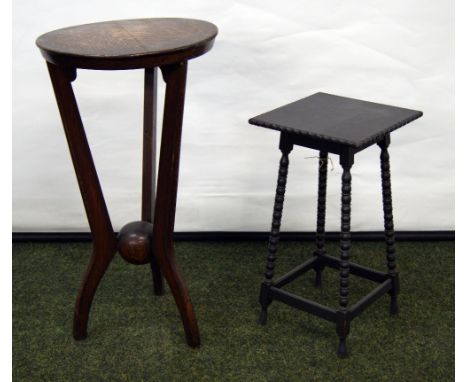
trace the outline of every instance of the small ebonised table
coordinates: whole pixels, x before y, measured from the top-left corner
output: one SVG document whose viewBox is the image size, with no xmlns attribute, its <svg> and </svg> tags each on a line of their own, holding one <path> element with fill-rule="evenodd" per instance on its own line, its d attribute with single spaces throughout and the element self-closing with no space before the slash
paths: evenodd
<svg viewBox="0 0 468 382">
<path fill-rule="evenodd" d="M 422 116 L 422 112 L 323 93 L 317 93 L 313 95 L 250 119 L 251 124 L 281 131 L 279 147 L 282 153 L 280 161 L 273 215 L 264 280 L 261 286 L 260 295 L 261 312 L 259 320 L 262 325 L 266 324 L 268 307 L 273 300 L 277 300 L 335 323 L 339 339 L 338 354 L 341 358 L 347 356 L 346 339 L 350 329 L 350 322 L 373 302 L 386 293 L 391 295 L 390 314 L 398 313 L 397 297 L 399 290 L 399 280 L 396 268 L 395 247 L 392 207 L 389 153 L 390 133 L 404 125 Z M 310 259 L 283 276 L 273 280 L 289 161 L 288 156 L 295 144 L 320 151 L 319 168 L 316 249 Z M 381 149 L 380 159 L 387 263 L 388 272 L 384 273 L 350 262 L 349 255 L 351 244 L 350 224 L 351 220 L 351 169 L 356 153 L 374 144 L 378 144 Z M 342 168 L 340 258 L 328 255 L 324 249 L 328 152 L 339 155 Z M 321 273 L 326 266 L 340 270 L 339 309 L 333 309 L 280 289 L 309 270 L 314 269 L 316 273 L 315 286 L 321 286 Z M 379 284 L 374 290 L 351 307 L 348 306 L 349 273 L 371 280 Z"/>
<path fill-rule="evenodd" d="M 120 20 L 89 24 L 66 28 L 47 33 L 39 37 L 36 42 L 46 60 L 84 204 L 93 239 L 93 248 L 89 264 L 82 281 L 75 305 L 73 332 L 75 340 L 86 339 L 88 318 L 92 301 L 99 283 L 114 255 L 118 251 L 124 259 L 133 264 L 151 264 L 154 292 L 158 296 L 164 292 L 162 274 L 170 286 L 183 322 L 187 343 L 194 348 L 200 345 L 198 325 L 188 291 L 174 256 L 173 238 L 183 114 L 188 60 L 199 56 L 210 50 L 217 34 L 217 26 L 201 20 L 168 18 L 150 19 Z M 142 198 L 141 220 L 129 223 L 122 228 L 116 239 L 114 233 L 72 87 L 72 82 L 76 79 L 77 69 L 112 70 L 144 69 L 143 154 Z M 156 160 L 156 128 L 157 72 L 158 66 L 166 83 L 160 159 L 157 180 L 157 195 L 155 198 Z"/>
</svg>

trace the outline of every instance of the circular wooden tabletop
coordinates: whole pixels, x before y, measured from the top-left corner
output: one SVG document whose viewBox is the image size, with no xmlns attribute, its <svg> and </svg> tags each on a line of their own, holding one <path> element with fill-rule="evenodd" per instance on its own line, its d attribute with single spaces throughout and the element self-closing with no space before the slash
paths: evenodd
<svg viewBox="0 0 468 382">
<path fill-rule="evenodd" d="M 118 20 L 81 25 L 57 30 L 42 35 L 37 39 L 36 43 L 45 59 L 52 63 L 76 68 L 113 70 L 118 69 L 130 69 L 160 66 L 187 60 L 201 55 L 208 51 L 212 46 L 217 33 L 217 28 L 214 24 L 201 20 L 173 18 L 152 18 L 148 19 Z"/>
</svg>

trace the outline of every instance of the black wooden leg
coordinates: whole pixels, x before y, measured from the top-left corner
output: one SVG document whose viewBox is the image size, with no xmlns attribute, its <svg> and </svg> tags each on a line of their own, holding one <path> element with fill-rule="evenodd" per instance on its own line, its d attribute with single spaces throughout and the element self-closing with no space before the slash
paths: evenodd
<svg viewBox="0 0 468 382">
<path fill-rule="evenodd" d="M 316 245 L 316 249 L 315 254 L 322 257 L 325 253 L 324 247 L 325 241 L 325 230 L 326 208 L 327 177 L 328 153 L 324 151 L 320 151 L 319 164 L 318 196 L 317 211 Z M 314 268 L 316 273 L 315 282 L 315 286 L 317 287 L 321 286 L 321 277 L 324 266 L 320 260 Z"/>
<path fill-rule="evenodd" d="M 267 320 L 267 309 L 271 301 L 269 293 L 274 272 L 277 248 L 278 244 L 284 199 L 287 177 L 289 161 L 288 156 L 293 147 L 291 143 L 286 143 L 282 136 L 280 143 L 280 149 L 282 153 L 282 156 L 280 160 L 274 207 L 271 230 L 269 240 L 267 261 L 266 262 L 266 268 L 264 276 L 264 280 L 261 286 L 260 297 L 261 311 L 259 319 L 260 324 L 265 325 Z"/>
<path fill-rule="evenodd" d="M 392 281 L 392 288 L 390 292 L 391 299 L 390 308 L 390 314 L 397 314 L 399 310 L 397 300 L 397 296 L 399 292 L 399 278 L 396 269 L 396 260 L 394 242 L 395 244 L 394 233 L 391 185 L 390 160 L 388 151 L 388 147 L 390 143 L 390 137 L 388 134 L 383 140 L 378 143 L 381 149 L 381 156 L 380 154 L 381 166 L 382 194 L 383 198 L 384 222 L 385 230 L 386 252 L 388 273 Z"/>
<path fill-rule="evenodd" d="M 342 181 L 341 210 L 341 227 L 340 246 L 341 250 L 340 261 L 340 290 L 339 309 L 337 313 L 337 324 L 336 328 L 339 338 L 338 357 L 347 357 L 346 338 L 349 332 L 350 324 L 350 318 L 348 308 L 349 280 L 350 267 L 349 266 L 349 252 L 351 244 L 350 228 L 351 216 L 351 175 L 350 171 L 352 164 L 352 160 L 347 160 L 344 158 L 340 158 L 341 164 L 343 168 Z"/>
</svg>

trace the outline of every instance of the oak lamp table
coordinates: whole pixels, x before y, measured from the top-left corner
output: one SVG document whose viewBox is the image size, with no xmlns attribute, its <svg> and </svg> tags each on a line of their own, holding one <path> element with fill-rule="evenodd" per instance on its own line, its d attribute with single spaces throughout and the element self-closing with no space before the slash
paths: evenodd
<svg viewBox="0 0 468 382">
<path fill-rule="evenodd" d="M 259 320 L 262 325 L 266 324 L 268 307 L 274 299 L 334 323 L 339 338 L 338 355 L 343 358 L 347 355 L 346 338 L 349 332 L 351 321 L 373 302 L 386 293 L 391 295 L 390 313 L 394 314 L 398 313 L 397 297 L 399 290 L 399 280 L 396 268 L 392 207 L 390 165 L 388 149 L 391 132 L 422 116 L 422 112 L 323 93 L 318 93 L 250 119 L 248 123 L 281 131 L 279 147 L 282 153 L 280 161 L 273 215 L 264 280 L 261 286 L 260 297 L 261 311 Z M 285 275 L 273 280 L 289 161 L 288 156 L 295 144 L 319 151 L 318 207 L 317 212 L 316 248 L 311 258 Z M 387 264 L 388 272 L 384 273 L 350 262 L 349 255 L 351 244 L 351 170 L 355 154 L 376 143 L 381 149 L 380 160 Z M 328 153 L 338 154 L 342 168 L 340 258 L 333 257 L 326 253 L 324 245 Z M 325 266 L 339 270 L 340 277 L 339 294 L 339 308 L 333 309 L 283 290 L 284 286 L 311 269 L 316 271 L 316 286 L 321 286 L 321 274 Z M 379 283 L 375 289 L 352 306 L 348 307 L 349 273 Z"/>
<path fill-rule="evenodd" d="M 188 291 L 174 256 L 173 238 L 185 89 L 187 72 L 187 61 L 204 54 L 212 48 L 217 32 L 216 25 L 201 20 L 168 18 L 153 18 L 102 22 L 59 29 L 40 36 L 36 43 L 46 61 L 69 147 L 93 239 L 93 247 L 90 261 L 81 283 L 76 302 L 74 315 L 73 334 L 76 340 L 86 339 L 89 310 L 99 283 L 115 253 L 119 252 L 124 259 L 134 264 L 151 264 L 155 295 L 163 294 L 163 275 L 170 287 L 182 319 L 187 342 L 192 348 L 200 345 L 199 332 L 195 315 Z M 71 84 L 77 77 L 77 69 L 106 70 L 144 69 L 144 102 L 142 195 L 141 220 L 124 225 L 116 239 L 110 219 Z M 161 70 L 166 86 L 159 169 L 157 177 L 157 196 L 155 191 L 156 168 L 156 129 L 157 67 Z"/>
</svg>

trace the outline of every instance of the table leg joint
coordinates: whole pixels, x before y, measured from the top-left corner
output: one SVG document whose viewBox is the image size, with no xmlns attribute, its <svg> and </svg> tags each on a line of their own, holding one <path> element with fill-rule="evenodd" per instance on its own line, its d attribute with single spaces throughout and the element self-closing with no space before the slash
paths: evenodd
<svg viewBox="0 0 468 382">
<path fill-rule="evenodd" d="M 392 279 L 389 278 L 382 283 L 365 296 L 355 304 L 349 309 L 350 313 L 350 318 L 353 319 L 363 312 L 363 311 L 380 297 L 391 290 L 393 286 Z"/>
</svg>

